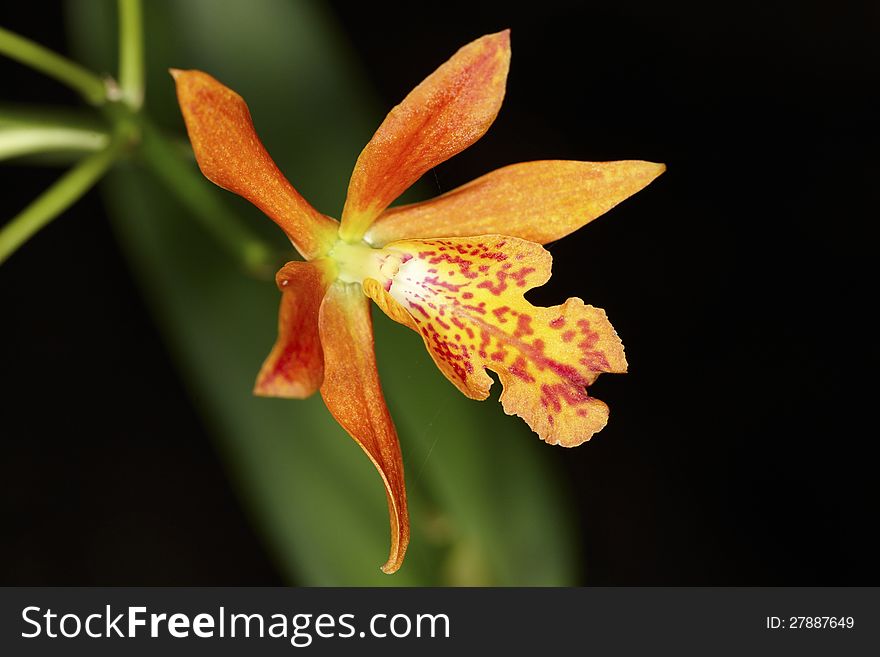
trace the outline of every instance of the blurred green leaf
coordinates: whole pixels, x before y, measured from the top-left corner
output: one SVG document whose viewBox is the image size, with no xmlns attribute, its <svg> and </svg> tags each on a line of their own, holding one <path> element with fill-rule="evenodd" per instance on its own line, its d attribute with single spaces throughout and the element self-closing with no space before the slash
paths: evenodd
<svg viewBox="0 0 880 657">
<path fill-rule="evenodd" d="M 274 340 L 278 295 L 273 284 L 246 278 L 159 185 L 132 166 L 114 171 L 105 188 L 117 233 L 138 274 L 199 407 L 219 440 L 218 446 L 280 567 L 293 582 L 317 585 L 437 585 L 446 584 L 561 585 L 575 583 L 573 539 L 566 501 L 548 461 L 551 451 L 517 419 L 505 416 L 497 402 L 480 404 L 463 398 L 437 371 L 416 335 L 375 313 L 381 378 L 401 436 L 414 532 L 406 562 L 399 573 L 389 578 L 378 571 L 388 552 L 388 520 L 383 486 L 369 461 L 328 415 L 319 397 L 300 402 L 252 397 L 253 378 Z M 344 41 L 318 3 L 269 0 L 248 3 L 204 0 L 176 2 L 146 2 L 147 108 L 158 123 L 182 131 L 168 68 L 202 68 L 245 96 L 261 136 L 278 163 L 300 191 L 325 213 L 339 215 L 352 164 L 383 116 L 361 81 L 363 75 Z M 70 2 L 70 26 L 79 54 L 98 71 L 114 68 L 115 17 L 111 3 Z M 258 211 L 227 194 L 228 204 L 269 235 L 273 226 Z M 279 230 L 274 243 L 284 243 Z"/>
</svg>

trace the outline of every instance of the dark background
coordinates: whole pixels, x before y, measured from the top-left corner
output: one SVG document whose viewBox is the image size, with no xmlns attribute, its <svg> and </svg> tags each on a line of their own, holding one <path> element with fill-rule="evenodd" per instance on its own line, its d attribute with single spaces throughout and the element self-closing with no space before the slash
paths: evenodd
<svg viewBox="0 0 880 657">
<path fill-rule="evenodd" d="M 669 170 L 657 182 L 588 228 L 552 246 L 555 277 L 530 298 L 549 305 L 576 294 L 607 310 L 626 345 L 632 374 L 600 380 L 596 394 L 614 408 L 613 423 L 587 446 L 555 453 L 578 498 L 587 584 L 806 585 L 878 584 L 876 383 L 877 362 L 875 228 L 878 218 L 877 118 L 880 107 L 880 11 L 875 3 L 768 4 L 564 3 L 545 0 L 519 9 L 473 2 L 402 6 L 335 2 L 331 5 L 386 106 L 394 104 L 455 49 L 481 34 L 511 26 L 514 53 L 505 106 L 492 130 L 477 146 L 438 168 L 436 183 L 443 192 L 503 164 L 534 159 L 644 159 L 667 162 Z M 109 231 L 98 194 L 93 191 L 0 267 L 2 421 L 0 584 L 278 584 L 282 581 L 242 512 Z M 55 4 L 0 9 L 0 24 L 64 52 L 63 18 Z M 70 104 L 74 94 L 21 66 L 0 59 L 3 100 Z M 58 176 L 59 170 L 2 165 L 1 217 L 10 217 Z"/>
</svg>

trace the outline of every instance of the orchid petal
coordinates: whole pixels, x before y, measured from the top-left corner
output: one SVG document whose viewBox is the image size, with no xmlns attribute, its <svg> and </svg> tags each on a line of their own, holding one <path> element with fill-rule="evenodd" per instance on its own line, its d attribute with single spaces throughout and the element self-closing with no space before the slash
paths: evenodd
<svg viewBox="0 0 880 657">
<path fill-rule="evenodd" d="M 519 415 L 544 441 L 565 446 L 580 445 L 607 424 L 608 406 L 586 394 L 585 388 L 593 383 L 601 372 L 626 372 L 626 362 L 622 344 L 603 311 L 572 297 L 561 305 L 548 308 L 533 307 L 523 296 L 525 292 L 546 282 L 550 277 L 551 255 L 539 245 L 519 238 L 486 234 L 480 237 L 398 241 L 388 245 L 385 250 L 396 254 L 401 264 L 389 285 L 370 278 L 364 282 L 364 290 L 391 318 L 419 332 L 438 367 L 467 397 L 485 400 L 492 382 L 485 369 L 496 371 L 504 389 L 500 399 L 506 413 Z"/>
<path fill-rule="evenodd" d="M 179 102 L 198 164 L 205 176 L 214 183 L 249 200 L 280 226 L 300 253 L 309 259 L 325 254 L 336 239 L 338 224 L 315 209 L 298 193 L 279 170 L 255 132 L 247 105 L 239 95 L 206 73 L 197 70 L 185 71 L 172 69 Z"/>
<path fill-rule="evenodd" d="M 321 389 L 321 394 L 331 414 L 361 447 L 379 471 L 386 489 L 391 527 L 391 546 L 387 562 L 381 569 L 389 575 L 399 569 L 403 561 L 409 539 L 409 527 L 402 457 L 395 427 L 389 413 L 380 385 L 375 358 L 370 303 L 358 285 L 337 282 L 329 288 L 320 309 L 319 326 L 324 355 L 324 379 Z"/>
<path fill-rule="evenodd" d="M 501 32 L 482 37 L 461 48 L 456 54 L 422 82 L 398 105 L 392 109 L 360 155 L 354 167 L 342 216 L 341 236 L 348 241 L 358 241 L 374 219 L 395 199 L 429 170 L 473 144 L 487 131 L 497 115 L 503 99 L 510 57 L 509 30 Z"/>
<path fill-rule="evenodd" d="M 262 396 L 304 399 L 317 391 L 323 381 L 323 356 L 318 330 L 318 313 L 325 292 L 335 273 L 335 266 L 327 258 L 310 262 L 289 262 L 276 274 L 276 282 L 282 293 L 278 324 L 278 337 L 257 378 L 254 394 Z"/>
<path fill-rule="evenodd" d="M 516 164 L 501 168 L 431 200 L 389 209 L 378 218 L 365 235 L 367 241 L 377 247 L 400 239 L 469 236 L 500 233 L 544 244 L 561 238 L 577 230 L 646 186 L 665 170 L 665 165 L 641 161 L 624 161 L 599 163 L 571 161 L 535 161 Z"/>
</svg>

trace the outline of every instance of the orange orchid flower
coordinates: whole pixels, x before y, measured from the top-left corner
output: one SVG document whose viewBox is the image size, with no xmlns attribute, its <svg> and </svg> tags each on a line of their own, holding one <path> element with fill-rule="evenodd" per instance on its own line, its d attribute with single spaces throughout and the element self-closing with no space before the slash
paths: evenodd
<svg viewBox="0 0 880 657">
<path fill-rule="evenodd" d="M 391 548 L 383 572 L 392 573 L 401 566 L 410 536 L 402 459 L 397 434 L 384 399 L 376 367 L 370 298 L 391 318 L 417 332 L 442 373 L 469 399 L 486 399 L 492 382 L 485 369 L 496 372 L 504 389 L 500 399 L 506 413 L 519 415 L 546 443 L 579 446 L 607 423 L 608 407 L 585 392 L 601 372 L 626 372 L 623 346 L 603 311 L 572 297 L 560 306 L 539 309 L 524 299 L 525 292 L 549 280 L 552 257 L 541 245 L 570 234 L 650 183 L 665 166 L 641 161 L 608 162 L 540 161 L 508 165 L 432 200 L 388 209 L 390 204 L 430 169 L 470 146 L 488 130 L 502 105 L 510 57 L 509 30 L 482 37 L 462 48 L 392 109 L 356 161 L 340 223 L 312 208 L 283 176 L 256 135 L 247 106 L 240 96 L 204 72 L 173 70 L 178 97 L 198 164 L 207 179 L 251 201 L 282 228 L 305 261 L 288 262 L 275 276 L 281 296 L 278 339 L 258 375 L 255 394 L 302 399 L 319 390 L 330 412 L 372 460 L 386 487 L 391 523 Z"/>
</svg>

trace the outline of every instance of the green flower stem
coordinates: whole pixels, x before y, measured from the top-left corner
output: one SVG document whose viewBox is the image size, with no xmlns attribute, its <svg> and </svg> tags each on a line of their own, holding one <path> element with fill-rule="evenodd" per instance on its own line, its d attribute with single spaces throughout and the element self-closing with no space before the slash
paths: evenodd
<svg viewBox="0 0 880 657">
<path fill-rule="evenodd" d="M 98 75 L 34 42 L 0 27 L 0 54 L 5 55 L 56 79 L 77 91 L 91 104 L 100 105 L 106 100 L 106 87 L 104 82 Z"/>
<path fill-rule="evenodd" d="M 34 234 L 85 194 L 101 177 L 119 156 L 123 142 L 115 139 L 108 147 L 87 157 L 64 175 L 0 230 L 0 264 L 4 261 Z"/>
<path fill-rule="evenodd" d="M 192 212 L 193 216 L 217 241 L 252 273 L 262 277 L 273 274 L 278 263 L 272 258 L 272 251 L 264 242 L 244 226 L 234 212 L 230 211 L 190 161 L 183 157 L 172 143 L 150 125 L 144 125 L 139 153 L 143 161 L 157 178 Z"/>
<path fill-rule="evenodd" d="M 119 81 L 123 99 L 128 106 L 136 110 L 143 104 L 144 94 L 144 53 L 142 19 L 142 6 L 140 0 L 119 0 L 118 4 L 119 12 Z"/>
<path fill-rule="evenodd" d="M 27 127 L 5 128 L 0 127 L 0 161 L 18 156 L 65 151 L 84 151 L 89 152 L 100 151 L 108 146 L 110 139 L 108 133 L 67 127 Z"/>
</svg>

